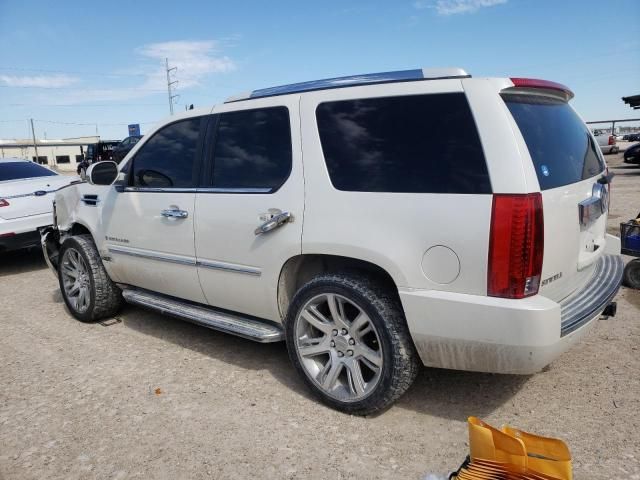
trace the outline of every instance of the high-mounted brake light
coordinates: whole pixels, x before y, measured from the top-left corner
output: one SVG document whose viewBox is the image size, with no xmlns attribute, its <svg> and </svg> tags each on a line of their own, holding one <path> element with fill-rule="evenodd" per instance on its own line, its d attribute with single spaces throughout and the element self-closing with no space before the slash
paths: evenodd
<svg viewBox="0 0 640 480">
<path fill-rule="evenodd" d="M 546 80 L 525 78 L 510 78 L 515 87 L 524 88 L 537 88 L 541 89 L 554 90 L 563 92 L 566 96 L 568 101 L 569 100 L 574 97 L 573 92 L 566 86 L 562 84 L 555 82 Z"/>
<path fill-rule="evenodd" d="M 0 207 L 5 207 L 10 206 L 10 204 L 7 200 L 3 199 L 0 199 Z"/>
<path fill-rule="evenodd" d="M 488 296 L 518 299 L 537 294 L 539 289 L 542 267 L 544 243 L 542 198 L 540 192 L 530 194 L 494 194 L 493 199 L 488 262 Z"/>
</svg>

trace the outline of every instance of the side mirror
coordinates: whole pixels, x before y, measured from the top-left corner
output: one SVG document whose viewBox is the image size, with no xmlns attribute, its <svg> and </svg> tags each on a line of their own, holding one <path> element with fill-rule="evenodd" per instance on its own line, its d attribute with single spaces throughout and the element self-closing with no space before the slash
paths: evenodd
<svg viewBox="0 0 640 480">
<path fill-rule="evenodd" d="M 118 175 L 118 163 L 111 161 L 101 161 L 91 165 L 86 173 L 89 183 L 95 185 L 111 185 L 116 179 Z"/>
</svg>

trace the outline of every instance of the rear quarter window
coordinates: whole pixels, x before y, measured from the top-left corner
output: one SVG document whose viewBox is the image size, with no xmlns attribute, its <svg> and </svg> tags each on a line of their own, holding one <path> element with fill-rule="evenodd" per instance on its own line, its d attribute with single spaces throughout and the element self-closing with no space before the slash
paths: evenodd
<svg viewBox="0 0 640 480">
<path fill-rule="evenodd" d="M 578 182 L 600 174 L 605 167 L 596 145 L 588 129 L 572 108 L 564 101 L 542 96 L 504 94 L 503 98 L 525 141 L 534 165 L 541 189 L 546 190 Z"/>
<path fill-rule="evenodd" d="M 348 100 L 322 103 L 317 107 L 316 114 L 322 149 L 331 181 L 336 189 L 346 191 L 423 193 L 457 193 L 476 194 L 491 193 L 491 187 L 481 143 L 466 97 L 463 93 L 448 93 Z"/>
</svg>

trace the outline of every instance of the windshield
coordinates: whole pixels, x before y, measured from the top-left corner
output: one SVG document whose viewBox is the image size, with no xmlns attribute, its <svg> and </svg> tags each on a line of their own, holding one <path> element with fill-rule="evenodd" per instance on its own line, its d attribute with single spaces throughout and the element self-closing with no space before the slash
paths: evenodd
<svg viewBox="0 0 640 480">
<path fill-rule="evenodd" d="M 604 169 L 604 165 L 588 129 L 572 108 L 566 102 L 543 96 L 504 94 L 503 98 L 523 136 L 534 164 L 541 189 L 546 190 L 578 182 L 600 174 Z"/>
<path fill-rule="evenodd" d="M 0 182 L 3 181 L 50 176 L 56 176 L 57 174 L 46 168 L 31 162 L 0 162 Z"/>
</svg>

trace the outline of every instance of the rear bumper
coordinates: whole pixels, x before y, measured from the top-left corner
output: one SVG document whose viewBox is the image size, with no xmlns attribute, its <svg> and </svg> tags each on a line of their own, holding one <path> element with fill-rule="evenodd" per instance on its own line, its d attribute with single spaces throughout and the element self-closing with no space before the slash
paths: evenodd
<svg viewBox="0 0 640 480">
<path fill-rule="evenodd" d="M 43 227 L 52 225 L 53 221 L 52 211 L 47 213 L 28 216 L 7 220 L 0 218 L 0 234 L 13 233 L 17 235 L 19 234 L 33 232 Z"/>
<path fill-rule="evenodd" d="M 535 373 L 550 363 L 585 335 L 618 291 L 622 280 L 623 263 L 620 255 L 603 255 L 598 261 L 591 280 L 581 289 L 559 303 L 540 295 L 520 300 L 515 300 L 437 291 L 400 290 L 400 295 L 411 334 L 421 359 L 426 366 L 497 373 L 528 374 Z"/>
<path fill-rule="evenodd" d="M 38 231 L 27 232 L 5 236 L 0 236 L 0 252 L 16 250 L 37 246 L 40 242 L 40 235 Z"/>
</svg>

